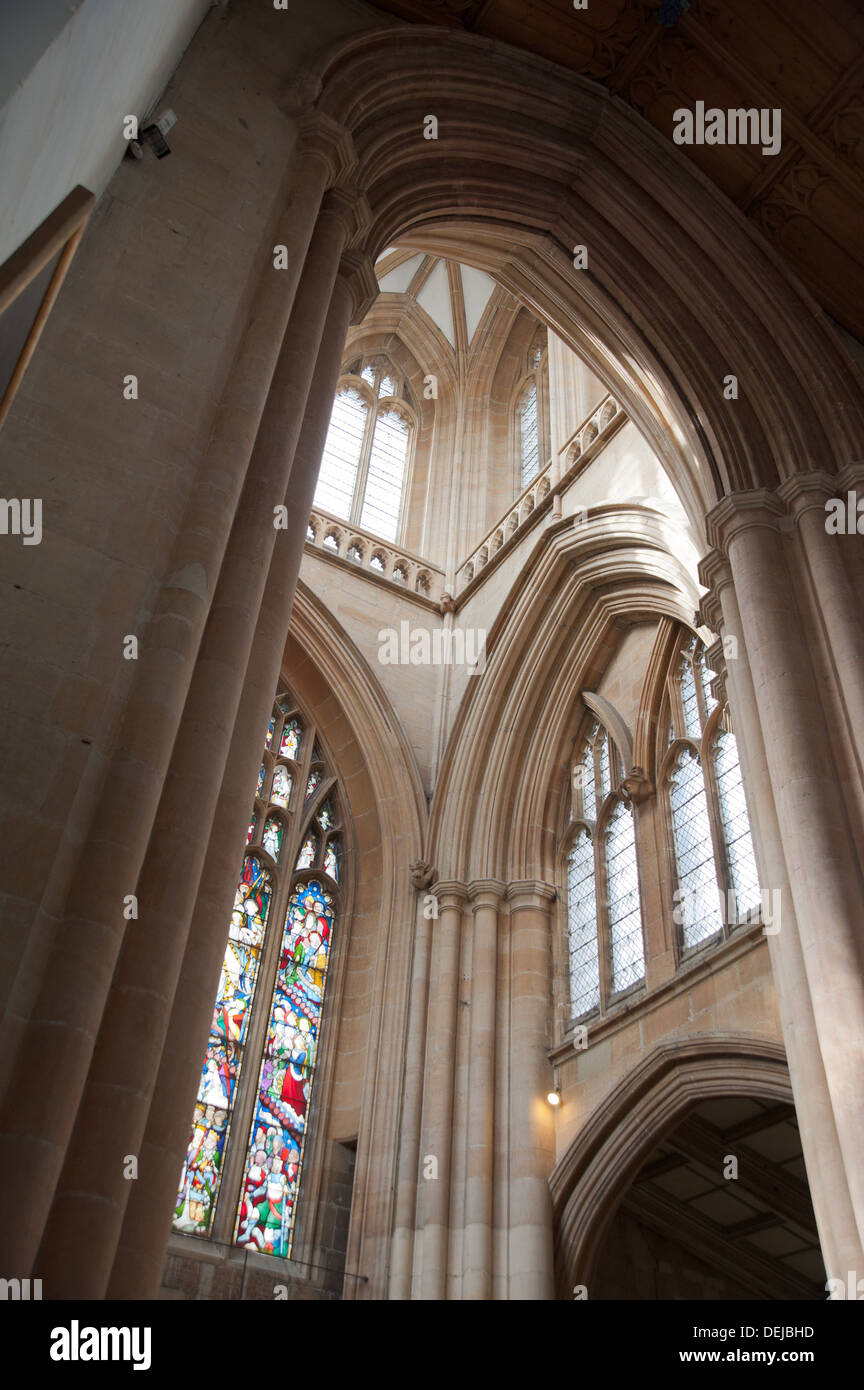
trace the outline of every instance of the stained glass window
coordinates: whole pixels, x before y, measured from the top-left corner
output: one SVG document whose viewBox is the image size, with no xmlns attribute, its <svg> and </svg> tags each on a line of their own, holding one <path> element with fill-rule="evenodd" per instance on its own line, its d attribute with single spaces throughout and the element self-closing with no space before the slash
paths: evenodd
<svg viewBox="0 0 864 1390">
<path fill-rule="evenodd" d="M 256 796 L 260 798 L 266 774 L 266 767 L 262 762 L 257 781 L 256 792 Z"/>
<path fill-rule="evenodd" d="M 299 750 L 302 732 L 299 721 L 296 717 L 287 720 L 283 729 L 279 752 L 281 756 L 296 761 Z"/>
<path fill-rule="evenodd" d="M 262 837 L 262 847 L 271 855 L 274 860 L 278 862 L 284 831 L 284 827 L 277 817 L 269 817 L 265 822 Z"/>
<path fill-rule="evenodd" d="M 283 765 L 277 764 L 274 770 L 270 797 L 271 803 L 284 809 L 288 809 L 293 783 L 291 775 Z"/>
<path fill-rule="evenodd" d="M 236 1245 L 278 1256 L 289 1256 L 295 1223 L 328 962 L 334 919 L 334 900 L 321 883 L 314 881 L 298 886 L 289 900 L 263 1060 L 260 1073 L 234 1235 Z"/>
<path fill-rule="evenodd" d="M 247 829 L 248 844 L 263 819 L 260 850 L 248 850 L 237 887 L 187 1150 L 174 1207 L 173 1224 L 178 1233 L 238 1244 L 248 1249 L 285 1258 L 290 1253 L 307 1138 L 310 1098 L 319 1039 L 326 972 L 335 914 L 341 839 L 338 799 L 313 725 L 305 741 L 303 725 L 288 696 L 279 705 L 286 720 L 279 751 L 293 759 L 310 792 L 325 782 L 328 789 L 320 806 L 297 810 L 289 821 L 278 814 L 253 814 Z M 292 772 L 277 762 L 270 783 L 270 806 L 288 808 L 293 784 Z M 311 882 L 297 882 L 295 873 L 316 868 L 325 835 L 324 868 Z M 269 751 L 275 742 L 276 720 L 269 722 L 264 739 Z M 264 794 L 266 761 L 257 782 L 258 795 Z M 248 1067 L 243 1060 L 250 1047 L 255 1053 Z M 267 945 L 267 931 L 281 937 Z"/>
<path fill-rule="evenodd" d="M 265 750 L 269 751 L 271 747 L 276 721 L 275 716 L 271 716 L 269 720 L 268 725 L 265 743 Z"/>
<path fill-rule="evenodd" d="M 317 856 L 317 847 L 318 843 L 317 838 L 314 834 L 308 834 L 304 840 L 298 856 L 295 868 L 299 871 L 306 869 L 312 866 Z"/>
<path fill-rule="evenodd" d="M 310 773 L 308 778 L 304 800 L 308 800 L 314 793 L 321 781 L 321 774 L 319 770 L 313 769 Z"/>
<path fill-rule="evenodd" d="M 338 841 L 334 839 L 328 843 L 325 851 L 324 862 L 324 870 L 334 881 L 338 881 Z"/>
<path fill-rule="evenodd" d="M 272 878 L 257 855 L 247 856 L 236 892 L 230 921 L 229 932 L 192 1127 L 174 1213 L 174 1228 L 182 1233 L 209 1235 L 217 1200 L 237 1081 L 241 1070 L 249 1009 L 255 988 L 272 893 Z"/>
</svg>

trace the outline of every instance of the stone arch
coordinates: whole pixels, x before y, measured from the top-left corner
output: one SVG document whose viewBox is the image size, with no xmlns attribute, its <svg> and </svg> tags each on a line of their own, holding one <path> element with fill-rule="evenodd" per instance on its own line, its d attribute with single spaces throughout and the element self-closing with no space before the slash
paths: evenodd
<svg viewBox="0 0 864 1390">
<path fill-rule="evenodd" d="M 555 1232 L 557 1297 L 570 1298 L 575 1284 L 590 1285 L 603 1239 L 620 1201 L 648 1154 L 693 1106 L 705 1100 L 730 1095 L 746 1095 L 777 1102 L 792 1103 L 793 1098 L 783 1046 L 762 1037 L 730 1033 L 716 1034 L 660 1044 L 619 1083 L 583 1126 L 550 1176 Z"/>
<path fill-rule="evenodd" d="M 830 473 L 853 461 L 864 418 L 864 397 L 840 343 L 796 279 L 723 196 L 686 163 L 675 146 L 602 88 L 504 44 L 418 25 L 381 28 L 339 41 L 307 69 L 296 93 L 349 132 L 357 159 L 350 176 L 369 202 L 370 224 L 357 240 L 373 257 L 395 241 L 462 260 L 489 272 L 573 346 L 576 322 L 584 333 L 579 349 L 645 434 L 672 476 L 691 515 L 704 514 L 719 496 L 738 489 L 769 487 L 820 458 Z M 421 136 L 414 93 L 420 85 L 440 124 L 433 157 Z M 734 411 L 723 398 L 722 382 L 731 362 L 745 387 Z M 573 271 L 575 240 L 589 247 L 589 269 Z M 831 403 L 837 428 L 829 440 L 823 431 L 826 401 Z"/>
<path fill-rule="evenodd" d="M 618 619 L 631 623 L 644 615 L 685 621 L 693 605 L 693 584 L 676 558 L 669 553 L 662 531 L 662 517 L 646 508 L 599 507 L 575 530 L 566 519 L 546 532 L 534 556 L 531 573 L 520 577 L 486 639 L 487 668 L 482 681 L 470 684 L 448 743 L 432 805 L 427 857 L 448 878 L 544 879 L 551 882 L 555 871 L 555 834 L 561 778 L 535 776 L 533 768 L 553 769 L 568 762 L 574 694 L 598 680 L 603 642 Z"/>
</svg>

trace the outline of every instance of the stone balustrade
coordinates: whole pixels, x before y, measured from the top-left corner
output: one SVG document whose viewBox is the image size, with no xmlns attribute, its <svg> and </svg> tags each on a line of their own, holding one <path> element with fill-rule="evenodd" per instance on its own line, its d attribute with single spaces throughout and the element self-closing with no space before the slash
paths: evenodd
<svg viewBox="0 0 864 1390">
<path fill-rule="evenodd" d="M 442 570 L 405 550 L 343 520 L 314 507 L 307 526 L 306 543 L 316 551 L 355 565 L 369 576 L 386 582 L 436 604 L 440 601 L 444 593 L 445 576 Z"/>
<path fill-rule="evenodd" d="M 596 456 L 612 433 L 613 424 L 616 429 L 625 417 L 623 409 L 611 395 L 607 395 L 573 434 L 557 460 L 550 460 L 513 503 L 504 518 L 496 524 L 457 571 L 456 592 L 460 593 L 479 575 L 497 553 L 511 544 L 514 538 L 521 534 L 528 521 L 553 490 L 559 490 Z"/>
</svg>

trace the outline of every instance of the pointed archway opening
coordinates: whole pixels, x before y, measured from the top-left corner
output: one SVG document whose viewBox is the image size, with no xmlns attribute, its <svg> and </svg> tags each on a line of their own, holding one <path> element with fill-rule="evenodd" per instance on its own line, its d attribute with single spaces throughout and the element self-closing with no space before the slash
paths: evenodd
<svg viewBox="0 0 864 1390">
<path fill-rule="evenodd" d="M 591 1295 L 595 1300 L 792 1300 L 825 1299 L 825 1277 L 794 1106 L 743 1095 L 729 1095 L 704 1101 L 692 1108 L 646 1158 L 612 1217 L 598 1255 Z"/>
</svg>

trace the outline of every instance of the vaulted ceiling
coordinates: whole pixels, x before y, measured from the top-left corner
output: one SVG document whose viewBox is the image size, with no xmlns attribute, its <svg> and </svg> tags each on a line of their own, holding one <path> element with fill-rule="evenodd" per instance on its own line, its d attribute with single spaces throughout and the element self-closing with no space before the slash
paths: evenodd
<svg viewBox="0 0 864 1390">
<path fill-rule="evenodd" d="M 697 100 L 718 108 L 782 109 L 782 150 L 766 157 L 754 146 L 696 144 L 679 148 L 731 199 L 787 261 L 823 308 L 850 332 L 864 342 L 864 34 L 864 7 L 859 0 L 648 0 L 590 0 L 586 9 L 576 9 L 571 0 L 377 0 L 376 8 L 408 21 L 458 28 L 526 49 L 606 86 L 671 140 L 675 109 L 693 109 Z"/>
</svg>

